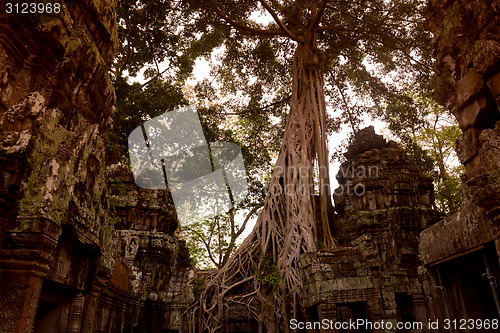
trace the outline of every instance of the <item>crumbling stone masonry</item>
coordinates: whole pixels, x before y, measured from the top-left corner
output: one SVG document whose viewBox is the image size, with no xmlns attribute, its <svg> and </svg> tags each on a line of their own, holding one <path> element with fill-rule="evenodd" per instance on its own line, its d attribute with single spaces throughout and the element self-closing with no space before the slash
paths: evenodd
<svg viewBox="0 0 500 333">
<path fill-rule="evenodd" d="M 368 319 L 372 322 L 382 321 L 418 321 L 423 322 L 448 319 L 500 319 L 500 303 L 496 282 L 500 277 L 499 261 L 500 247 L 500 82 L 500 7 L 499 1 L 430 0 L 427 9 L 428 27 L 434 34 L 434 47 L 436 59 L 436 73 L 433 78 L 434 98 L 454 114 L 463 133 L 457 141 L 458 155 L 466 170 L 463 180 L 461 211 L 444 219 L 431 209 L 433 200 L 431 180 L 422 176 L 418 169 L 395 144 L 386 142 L 369 128 L 358 133 L 346 156 L 348 161 L 342 165 L 338 175 L 340 187 L 334 194 L 336 216 L 332 217 L 332 229 L 341 242 L 339 247 L 301 256 L 301 262 L 307 287 L 303 299 L 310 320 L 329 319 L 333 320 Z M 422 331 L 449 332 L 442 324 L 437 331 L 424 326 Z M 475 327 L 466 331 L 481 332 L 489 329 Z M 371 166 L 378 166 L 378 175 L 375 170 L 369 171 Z"/>
<path fill-rule="evenodd" d="M 116 1 L 73 0 L 63 2 L 63 11 L 57 15 L 41 16 L 0 13 L 0 313 L 0 332 L 149 332 L 160 331 L 175 332 L 181 329 L 183 308 L 192 296 L 184 287 L 192 274 L 185 246 L 173 235 L 177 225 L 162 194 L 154 191 L 142 192 L 130 182 L 130 175 L 115 167 L 106 172 L 105 135 L 110 128 L 115 96 L 108 72 L 117 47 Z"/>
<path fill-rule="evenodd" d="M 498 291 L 488 283 L 499 279 L 500 225 L 500 103 L 500 1 L 440 1 L 430 0 L 427 11 L 429 29 L 435 34 L 434 47 L 436 59 L 436 72 L 432 83 L 435 91 L 434 98 L 449 109 L 456 117 L 463 133 L 457 141 L 458 155 L 466 170 L 463 180 L 461 211 L 422 232 L 419 250 L 423 265 L 421 272 L 427 297 L 430 318 L 499 318 L 499 304 L 494 304 Z"/>
<path fill-rule="evenodd" d="M 424 297 L 418 275 L 418 236 L 421 231 L 439 220 L 440 216 L 432 207 L 433 199 L 432 179 L 424 176 L 419 168 L 395 142 L 388 142 L 375 133 L 372 126 L 358 132 L 346 155 L 347 161 L 342 164 L 337 176 L 339 186 L 334 193 L 335 207 L 337 214 L 334 218 L 333 229 L 340 246 L 304 255 L 301 260 L 307 286 L 303 301 L 309 312 L 310 320 L 315 321 L 326 319 L 337 321 L 365 319 L 373 323 L 384 321 L 394 323 L 398 321 L 425 321 L 426 317 Z"/>
<path fill-rule="evenodd" d="M 53 321 L 68 322 L 64 327 L 76 333 L 84 315 L 90 323 L 94 315 L 93 310 L 87 310 L 94 297 L 94 292 L 83 294 L 86 290 L 98 288 L 94 280 L 100 273 L 94 272 L 100 260 L 100 245 L 104 234 L 105 218 L 105 145 L 103 134 L 109 127 L 115 98 L 108 71 L 116 50 L 117 30 L 114 14 L 115 1 L 78 1 L 61 13 L 50 18 L 0 13 L 0 143 L 1 238 L 0 263 L 0 332 L 29 332 L 44 324 L 34 325 L 37 320 L 52 311 Z"/>
<path fill-rule="evenodd" d="M 127 272 L 122 279 L 122 290 L 127 296 L 124 312 L 128 315 L 128 326 L 143 332 L 184 332 L 187 324 L 183 315 L 188 305 L 194 298 L 192 291 L 187 282 L 194 278 L 194 271 L 191 265 L 188 249 L 175 233 L 178 225 L 177 218 L 166 191 L 141 189 L 135 184 L 132 172 L 127 168 L 114 165 L 108 168 L 109 190 L 109 198 L 115 232 L 111 250 L 115 270 L 120 267 Z M 112 281 L 115 275 L 113 272 Z"/>
</svg>

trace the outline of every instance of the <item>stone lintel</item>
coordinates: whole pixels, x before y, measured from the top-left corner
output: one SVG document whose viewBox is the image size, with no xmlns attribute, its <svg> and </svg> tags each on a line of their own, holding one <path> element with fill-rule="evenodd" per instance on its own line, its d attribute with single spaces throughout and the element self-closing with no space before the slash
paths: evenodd
<svg viewBox="0 0 500 333">
<path fill-rule="evenodd" d="M 420 235 L 419 252 L 420 258 L 425 265 L 428 265 L 466 251 L 484 244 L 495 240 L 498 236 L 498 230 L 492 226 L 478 209 L 474 212 L 471 210 L 465 211 L 461 211 L 430 227 L 423 231 Z"/>
</svg>

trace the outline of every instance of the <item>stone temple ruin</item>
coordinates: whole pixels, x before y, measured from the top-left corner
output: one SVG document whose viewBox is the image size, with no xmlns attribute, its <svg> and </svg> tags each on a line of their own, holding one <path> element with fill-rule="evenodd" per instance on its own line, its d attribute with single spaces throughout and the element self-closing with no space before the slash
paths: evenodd
<svg viewBox="0 0 500 333">
<path fill-rule="evenodd" d="M 194 274 L 185 244 L 173 235 L 177 226 L 163 192 L 140 190 L 133 183 L 131 173 L 117 168 L 106 169 L 105 134 L 110 128 L 115 96 L 108 72 L 117 47 L 116 1 L 79 1 L 66 12 L 41 25 L 40 17 L 27 20 L 20 16 L 0 14 L 0 142 L 0 332 L 177 332 L 182 330 L 182 314 L 193 293 L 186 288 L 187 282 Z"/>
<path fill-rule="evenodd" d="M 115 98 L 108 71 L 117 47 L 117 28 L 114 12 L 118 1 L 77 0 L 64 14 L 43 25 L 35 18 L 29 22 L 0 12 L 0 332 L 186 332 L 185 309 L 195 297 L 189 283 L 195 275 L 185 244 L 176 234 L 177 223 L 165 192 L 140 189 L 135 185 L 130 170 L 113 165 L 106 167 L 105 134 L 110 127 Z M 306 287 L 302 299 L 306 319 L 310 321 L 364 319 L 373 322 L 425 322 L 452 318 L 499 319 L 498 294 L 494 282 L 499 278 L 500 168 L 500 6 L 497 2 L 454 0 L 444 1 L 430 0 L 427 9 L 428 27 L 434 34 L 436 73 L 432 83 L 436 99 L 455 115 L 463 132 L 457 142 L 459 156 L 467 171 L 463 178 L 461 211 L 444 219 L 433 207 L 433 184 L 397 144 L 388 142 L 368 127 L 358 133 L 337 176 L 340 186 L 334 193 L 335 212 L 330 215 L 331 230 L 339 241 L 339 247 L 303 254 L 300 261 Z M 243 320 L 227 330 L 232 332 L 253 331 Z M 425 327 L 412 332 L 443 332 L 448 330 L 429 330 Z M 363 195 L 352 195 L 347 188 Z"/>
<path fill-rule="evenodd" d="M 336 214 L 332 221 L 334 233 L 341 245 L 337 248 L 303 255 L 301 264 L 306 278 L 306 292 L 304 299 L 316 321 L 327 319 L 342 321 L 368 319 L 373 322 L 379 320 L 420 321 L 425 322 L 425 299 L 418 275 L 418 237 L 421 231 L 440 220 L 438 213 L 432 209 L 433 195 L 432 179 L 424 176 L 417 166 L 411 162 L 407 154 L 394 142 L 388 142 L 374 132 L 372 126 L 358 132 L 346 155 L 347 161 L 343 163 L 337 176 L 340 186 L 334 193 Z M 363 185 L 363 190 L 348 192 L 340 188 L 350 184 Z"/>
<path fill-rule="evenodd" d="M 420 233 L 419 253 L 422 264 L 420 273 L 424 290 L 427 296 L 428 316 L 432 318 L 445 318 L 448 311 L 453 318 L 498 318 L 500 309 L 494 286 L 499 276 L 500 241 L 499 237 L 500 199 L 500 71 L 500 5 L 496 2 L 485 2 L 449 1 L 445 3 L 431 0 L 428 12 L 429 28 L 435 35 L 436 74 L 432 83 L 434 90 L 434 98 L 449 109 L 457 119 L 463 133 L 457 141 L 457 149 L 460 160 L 466 170 L 462 191 L 462 203 L 460 212 L 434 224 Z M 434 286 L 446 287 L 446 295 Z"/>
</svg>

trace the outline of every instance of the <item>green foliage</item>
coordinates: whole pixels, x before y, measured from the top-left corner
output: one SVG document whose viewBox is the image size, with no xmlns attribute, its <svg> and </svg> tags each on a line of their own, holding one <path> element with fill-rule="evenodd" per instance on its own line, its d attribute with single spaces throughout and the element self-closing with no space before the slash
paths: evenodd
<svg viewBox="0 0 500 333">
<path fill-rule="evenodd" d="M 200 297 L 200 295 L 203 290 L 205 286 L 205 279 L 202 277 L 198 277 L 194 279 L 192 283 L 193 292 L 195 299 L 199 299 Z"/>
<path fill-rule="evenodd" d="M 108 193 L 111 194 L 121 196 L 125 196 L 127 193 L 127 188 L 125 184 L 121 178 L 117 177 L 114 178 L 109 180 L 108 179 L 109 184 L 108 189 Z"/>
<path fill-rule="evenodd" d="M 222 215 L 200 222 L 193 223 L 188 226 L 183 227 L 183 236 L 186 240 L 193 262 L 198 269 L 207 269 L 220 268 L 227 251 L 233 251 L 236 244 L 232 244 L 232 249 L 229 249 L 232 243 L 237 241 L 230 238 L 234 232 L 231 228 L 230 216 L 226 215 Z M 233 227 L 237 228 L 241 226 L 237 221 L 234 222 L 238 224 Z"/>
<path fill-rule="evenodd" d="M 106 218 L 106 223 L 107 227 L 112 229 L 113 231 L 116 224 L 121 222 L 121 218 L 118 216 L 113 216 L 107 215 Z"/>
<path fill-rule="evenodd" d="M 256 280 L 266 287 L 273 288 L 284 282 L 283 278 L 279 272 L 277 265 L 271 257 L 263 257 L 261 260 L 260 266 L 256 275 Z"/>
<path fill-rule="evenodd" d="M 186 58 L 183 53 L 195 39 L 194 32 L 198 29 L 189 25 L 190 18 L 185 13 L 186 8 L 182 1 L 159 0 L 153 1 L 122 0 L 117 10 L 117 15 L 119 31 L 119 47 L 113 71 L 115 78 L 120 78 L 128 75 L 135 76 L 146 67 L 150 70 L 145 73 L 146 78 L 156 75 L 157 65 L 166 61 L 171 69 L 167 74 L 174 74 L 182 77 L 182 73 L 190 73 L 195 58 Z"/>
<path fill-rule="evenodd" d="M 131 131 L 144 122 L 165 112 L 188 103 L 183 94 L 183 88 L 186 79 L 192 70 L 195 59 L 200 55 L 212 49 L 211 45 L 202 45 L 194 46 L 198 30 L 188 24 L 189 18 L 186 14 L 183 2 L 174 2 L 166 0 L 152 1 L 143 1 L 123 0 L 117 10 L 119 33 L 119 48 L 112 70 L 114 85 L 117 97 L 116 110 L 113 116 L 114 127 L 109 136 L 108 150 L 113 155 L 112 162 L 116 162 L 117 157 L 123 163 L 128 163 L 127 138 Z M 144 80 L 140 84 L 137 75 L 142 75 Z"/>
<path fill-rule="evenodd" d="M 429 93 L 422 92 L 418 93 L 412 92 L 399 109 L 388 110 L 385 115 L 385 119 L 391 132 L 398 138 L 406 151 L 428 176 L 433 178 L 435 189 L 435 204 L 440 211 L 448 215 L 458 211 L 461 199 L 460 194 L 461 181 L 460 176 L 463 172 L 463 168 L 459 163 L 455 150 L 455 142 L 461 132 L 455 119 L 450 115 L 448 111 L 432 100 Z"/>
<path fill-rule="evenodd" d="M 228 235 L 230 238 L 230 231 L 228 225 L 224 220 L 223 222 L 218 224 L 215 218 L 191 224 L 182 228 L 182 234 L 190 253 L 193 264 L 199 269 L 211 269 L 216 268 L 222 255 L 223 256 L 229 244 L 228 239 Z"/>
<path fill-rule="evenodd" d="M 131 84 L 124 79 L 115 79 L 115 88 L 117 96 L 116 111 L 113 115 L 113 124 L 114 128 L 110 136 L 110 143 L 108 147 L 112 150 L 118 150 L 123 161 L 128 160 L 128 136 L 134 129 L 145 121 L 148 120 L 187 103 L 183 95 L 181 84 L 156 78 L 152 79 L 145 87 L 141 88 L 141 84 L 135 82 Z"/>
<path fill-rule="evenodd" d="M 127 189 L 125 184 L 119 177 L 115 177 L 115 178 L 108 180 L 107 196 L 108 204 L 108 209 L 110 213 L 114 213 L 117 205 L 119 204 L 121 198 L 125 197 L 127 194 Z M 113 226 L 117 222 L 119 222 L 119 217 L 113 219 Z"/>
<path fill-rule="evenodd" d="M 335 115 L 326 120 L 328 133 L 339 130 L 346 125 L 356 132 L 366 115 L 381 117 L 388 112 L 404 112 L 411 98 L 405 96 L 405 92 L 412 89 L 427 91 L 431 71 L 430 36 L 422 26 L 425 1 L 421 0 L 394 1 L 372 0 L 327 3 L 313 37 L 316 46 L 325 57 L 325 92 L 327 103 Z M 211 61 L 212 75 L 217 78 L 211 82 L 206 81 L 195 86 L 195 99 L 212 101 L 216 93 L 224 102 L 209 104 L 213 119 L 237 116 L 234 121 L 235 131 L 245 138 L 245 142 L 252 143 L 247 147 L 271 156 L 279 149 L 291 96 L 292 62 L 293 54 L 297 44 L 290 36 L 286 37 L 274 19 L 263 23 L 255 20 L 256 13 L 266 13 L 261 1 L 211 1 L 187 0 L 187 11 L 194 14 L 193 25 L 206 27 L 199 34 L 199 40 L 212 37 L 214 31 L 219 31 L 217 42 L 221 45 L 215 58 L 206 58 Z M 290 1 L 270 2 L 271 9 L 292 34 L 302 35 L 315 5 L 320 6 L 319 2 Z"/>
<path fill-rule="evenodd" d="M 416 137 L 416 142 L 421 146 L 427 148 L 428 154 L 432 160 L 434 167 L 431 173 L 435 186 L 435 202 L 438 209 L 442 212 L 448 215 L 453 213 L 459 210 L 461 198 L 460 193 L 461 182 L 460 175 L 464 173 L 463 165 L 459 164 L 454 148 L 456 140 L 461 133 L 460 129 L 452 117 L 444 113 L 435 113 L 432 126 L 421 130 Z M 439 122 L 447 120 L 447 123 Z"/>
<path fill-rule="evenodd" d="M 186 87 L 185 80 L 191 73 L 195 60 L 201 57 L 210 57 L 211 52 L 222 44 L 232 41 L 231 30 L 227 25 L 220 22 L 209 12 L 198 12 L 198 7 L 183 1 L 175 2 L 163 0 L 154 2 L 125 0 L 121 2 L 117 11 L 120 34 L 120 48 L 113 67 L 114 82 L 117 98 L 116 111 L 114 115 L 114 128 L 110 134 L 108 149 L 112 157 L 111 161 L 116 162 L 117 157 L 123 163 L 128 163 L 128 150 L 127 139 L 130 132 L 145 121 L 182 105 L 193 104 L 199 113 L 207 141 L 230 141 L 239 144 L 242 150 L 245 163 L 250 170 L 268 166 L 274 154 L 279 148 L 282 131 L 282 126 L 275 126 L 270 117 L 280 118 L 285 112 L 287 99 L 277 105 L 262 109 L 258 97 L 265 93 L 261 88 L 261 83 L 250 86 L 238 86 L 239 90 L 249 88 L 252 92 L 252 101 L 241 111 L 237 102 L 233 101 L 218 102 L 217 92 L 228 90 L 215 88 L 207 81 L 198 83 L 191 91 L 192 97 L 189 101 L 185 97 Z M 263 57 L 274 58 L 267 42 L 261 42 L 257 52 Z M 134 82 L 134 76 L 142 73 L 146 83 Z M 272 60 L 266 61 L 262 65 L 263 71 Z M 267 76 L 263 74 L 259 79 L 264 80 Z"/>
<path fill-rule="evenodd" d="M 118 176 L 108 180 L 107 195 L 107 204 L 108 206 L 106 218 L 105 217 L 106 226 L 109 230 L 114 231 L 115 229 L 115 225 L 119 225 L 122 221 L 120 216 L 116 215 L 116 208 L 119 204 L 120 200 L 119 197 L 124 198 L 127 194 L 127 188 L 125 183 Z"/>
</svg>

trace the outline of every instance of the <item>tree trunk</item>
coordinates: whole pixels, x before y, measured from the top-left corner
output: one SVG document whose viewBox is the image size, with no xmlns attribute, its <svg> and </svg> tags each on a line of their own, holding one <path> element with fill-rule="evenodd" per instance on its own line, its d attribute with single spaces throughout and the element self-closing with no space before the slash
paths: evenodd
<svg viewBox="0 0 500 333">
<path fill-rule="evenodd" d="M 328 154 L 326 142 L 326 112 L 323 85 L 324 58 L 314 47 L 298 44 L 293 61 L 293 82 L 291 104 L 283 141 L 263 209 L 252 232 L 237 250 L 227 265 L 216 273 L 200 296 L 200 303 L 196 308 L 201 314 L 200 330 L 213 332 L 222 326 L 224 321 L 234 312 L 255 319 L 273 332 L 283 331 L 288 332 L 290 318 L 300 318 L 300 307 L 299 300 L 303 287 L 303 283 L 299 265 L 299 255 L 316 250 L 317 232 L 314 202 L 314 159 L 320 168 L 317 172 L 321 196 L 321 224 L 327 245 L 333 245 L 328 225 L 327 208 L 329 197 L 328 166 Z"/>
</svg>

